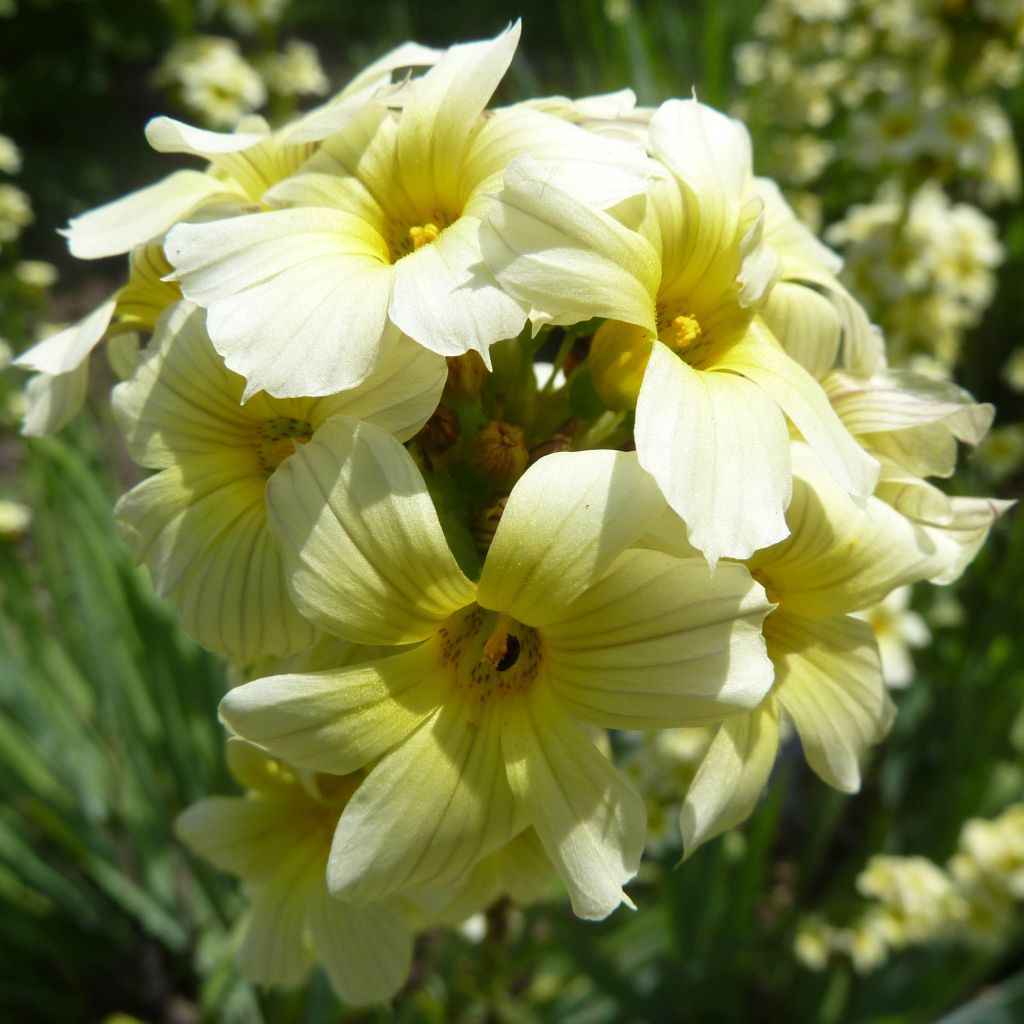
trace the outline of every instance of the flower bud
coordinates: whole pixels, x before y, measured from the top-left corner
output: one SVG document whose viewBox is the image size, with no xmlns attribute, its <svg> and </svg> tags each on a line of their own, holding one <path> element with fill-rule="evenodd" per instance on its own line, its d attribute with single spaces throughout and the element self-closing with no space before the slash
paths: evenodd
<svg viewBox="0 0 1024 1024">
<path fill-rule="evenodd" d="M 473 439 L 470 455 L 471 464 L 476 471 L 499 489 L 509 489 L 526 469 L 529 462 L 529 453 L 525 445 L 523 432 L 519 427 L 498 421 L 489 421 Z"/>
<path fill-rule="evenodd" d="M 460 426 L 458 416 L 450 407 L 440 404 L 431 417 L 418 433 L 415 438 L 426 457 L 433 463 L 454 447 L 458 441 L 460 434 Z"/>
</svg>

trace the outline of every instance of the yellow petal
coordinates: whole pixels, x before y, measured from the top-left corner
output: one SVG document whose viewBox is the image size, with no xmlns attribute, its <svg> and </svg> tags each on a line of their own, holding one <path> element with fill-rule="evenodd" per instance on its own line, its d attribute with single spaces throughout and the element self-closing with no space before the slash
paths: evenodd
<svg viewBox="0 0 1024 1024">
<path fill-rule="evenodd" d="M 878 650 L 870 624 L 848 616 L 818 619 L 791 613 L 781 608 L 766 621 L 765 630 L 769 651 L 778 673 L 777 699 L 797 728 L 808 764 L 829 784 L 848 793 L 860 788 L 860 765 L 869 747 L 883 739 L 896 712 L 884 684 Z"/>
<path fill-rule="evenodd" d="M 771 774 L 779 748 L 779 721 L 774 699 L 769 696 L 761 706 L 744 714 L 731 717 L 722 723 L 705 755 L 687 792 L 680 817 L 685 857 L 689 857 L 702 844 L 739 825 L 751 814 Z"/>
<path fill-rule="evenodd" d="M 575 914 L 585 919 L 600 920 L 622 904 L 633 905 L 621 887 L 636 874 L 645 839 L 646 813 L 642 800 L 591 741 L 557 700 L 542 687 L 536 687 L 525 700 L 510 703 L 502 735 L 509 784 L 517 800 L 523 804 L 548 856 L 568 889 Z"/>
<path fill-rule="evenodd" d="M 564 606 L 593 584 L 617 555 L 648 527 L 650 519 L 660 513 L 665 504 L 653 480 L 640 468 L 633 454 L 604 451 L 551 454 L 536 462 L 517 483 L 505 507 L 480 578 L 477 600 L 482 606 L 504 612 L 533 627 L 561 617 Z"/>
<path fill-rule="evenodd" d="M 430 644 L 344 669 L 266 677 L 230 690 L 221 703 L 220 717 L 234 732 L 297 767 L 346 775 L 376 760 L 414 731 L 443 702 L 445 690 L 436 670 L 440 659 L 436 648 Z"/>
<path fill-rule="evenodd" d="M 336 830 L 328 870 L 328 884 L 334 896 L 361 904 L 375 901 L 397 892 L 452 884 L 468 872 L 477 861 L 505 844 L 526 825 L 522 810 L 516 806 L 506 780 L 501 749 L 501 704 L 491 702 L 475 714 L 469 705 L 450 698 L 430 719 L 378 763 L 347 805 Z"/>
<path fill-rule="evenodd" d="M 476 588 L 460 571 L 444 537 L 432 500 L 410 455 L 391 435 L 376 426 L 337 415 L 322 425 L 311 441 L 284 462 L 269 480 L 267 491 L 270 525 L 288 566 L 290 582 L 298 607 L 324 629 L 363 644 L 404 644 L 430 637 L 450 614 L 474 601 Z"/>
<path fill-rule="evenodd" d="M 543 627 L 544 663 L 552 684 L 568 708 L 581 718 L 611 728 L 654 728 L 700 724 L 759 704 L 772 684 L 773 672 L 761 635 L 761 622 L 772 607 L 742 565 L 723 563 L 712 574 L 703 558 L 679 559 L 652 551 L 630 551 L 621 556 L 603 579 L 566 607 L 560 620 Z"/>
</svg>

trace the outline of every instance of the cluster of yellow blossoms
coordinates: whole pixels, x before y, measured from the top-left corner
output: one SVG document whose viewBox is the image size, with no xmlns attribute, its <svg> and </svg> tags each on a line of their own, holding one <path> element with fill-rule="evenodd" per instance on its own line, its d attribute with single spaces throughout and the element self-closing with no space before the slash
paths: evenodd
<svg viewBox="0 0 1024 1024">
<path fill-rule="evenodd" d="M 950 370 L 957 361 L 961 341 L 993 298 L 995 269 L 1003 259 L 994 224 L 980 208 L 1018 198 L 1020 190 L 1019 158 L 1003 98 L 1024 76 L 1024 4 L 1017 0 L 814 0 L 768 0 L 754 20 L 754 39 L 739 46 L 734 54 L 738 77 L 748 88 L 735 112 L 763 128 L 766 164 L 811 224 L 820 218 L 819 194 L 823 191 L 826 203 L 849 202 L 852 181 L 858 202 L 825 236 L 842 251 L 847 264 L 843 278 L 886 332 L 891 362 L 901 365 L 922 354 Z M 840 195 L 830 194 L 830 181 L 842 182 Z"/>
<path fill-rule="evenodd" d="M 254 113 L 269 101 L 275 106 L 294 97 L 325 94 L 330 87 L 314 45 L 291 38 L 279 50 L 274 47 L 278 26 L 290 0 L 207 0 L 189 11 L 190 4 L 178 5 L 164 0 L 182 38 L 166 53 L 154 76 L 155 83 L 165 88 L 177 103 L 210 128 L 232 128 L 241 117 Z M 246 42 L 244 47 L 234 38 L 206 33 L 191 35 L 192 17 L 204 22 L 222 20 Z"/>
<path fill-rule="evenodd" d="M 865 974 L 885 964 L 891 952 L 922 945 L 964 943 L 985 947 L 997 945 L 1013 927 L 1017 904 L 1024 899 L 1024 803 L 1015 803 L 993 820 L 972 819 L 963 826 L 957 849 L 945 869 L 924 857 L 874 856 L 856 880 L 857 889 L 870 903 L 848 927 L 838 927 L 816 917 L 804 922 L 796 937 L 795 954 L 809 969 L 821 970 L 833 954 L 848 957 L 856 970 Z"/>
<path fill-rule="evenodd" d="M 222 135 L 160 117 L 146 128 L 152 146 L 205 162 L 74 220 L 67 232 L 72 253 L 88 259 L 131 252 L 130 281 L 88 317 L 19 358 L 30 369 L 28 432 L 65 424 L 80 402 L 89 354 L 102 339 L 120 339 L 125 374 L 112 403 L 133 459 L 152 472 L 115 509 L 124 535 L 198 642 L 230 659 L 242 680 L 221 703 L 231 767 L 247 794 L 206 799 L 182 815 L 179 833 L 196 851 L 247 881 L 253 905 L 240 955 L 245 972 L 264 984 L 294 984 L 318 961 L 346 1001 L 385 999 L 403 983 L 416 928 L 465 918 L 503 893 L 523 902 L 566 891 L 576 915 L 599 920 L 625 902 L 645 845 L 645 801 L 615 764 L 618 731 L 711 727 L 715 731 L 681 805 L 686 852 L 749 815 L 773 768 L 783 721 L 792 722 L 812 770 L 841 790 L 857 790 L 865 751 L 886 734 L 892 715 L 871 625 L 854 615 L 911 581 L 951 582 L 972 559 L 1003 503 L 947 496 L 927 479 L 952 474 L 958 441 L 978 442 L 993 414 L 952 384 L 887 367 L 882 339 L 837 277 L 839 261 L 799 223 L 771 181 L 754 177 L 743 125 L 691 99 L 641 111 L 628 93 L 571 101 L 557 96 L 486 110 L 519 42 L 518 24 L 493 39 L 433 51 L 409 44 L 382 58 L 324 106 L 276 131 L 253 119 Z M 153 333 L 131 366 L 136 334 Z"/>
</svg>

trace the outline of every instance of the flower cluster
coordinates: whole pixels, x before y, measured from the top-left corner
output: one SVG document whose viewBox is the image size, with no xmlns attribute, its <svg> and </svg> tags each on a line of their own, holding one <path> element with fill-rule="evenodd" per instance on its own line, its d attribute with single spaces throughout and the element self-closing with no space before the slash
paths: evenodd
<svg viewBox="0 0 1024 1024">
<path fill-rule="evenodd" d="M 32 370 L 27 430 L 41 433 L 73 416 L 88 355 L 104 338 L 152 334 L 112 397 L 133 460 L 153 472 L 117 504 L 121 530 L 193 638 L 232 661 L 242 681 L 221 703 L 232 767 L 247 794 L 206 800 L 182 816 L 180 833 L 198 852 L 247 881 L 253 908 L 241 954 L 243 969 L 262 983 L 293 984 L 317 961 L 345 1000 L 385 999 L 403 982 L 415 929 L 468 916 L 502 893 L 524 901 L 566 892 L 577 916 L 600 920 L 625 902 L 645 845 L 645 801 L 616 764 L 620 730 L 708 729 L 713 733 L 680 803 L 685 852 L 747 817 L 770 775 L 784 722 L 793 723 L 813 771 L 846 792 L 859 787 L 861 762 L 893 717 L 871 625 L 856 614 L 908 582 L 954 580 L 976 553 L 1003 503 L 946 495 L 928 479 L 952 473 L 958 441 L 980 441 L 993 413 L 951 384 L 887 366 L 882 338 L 838 278 L 838 259 L 802 227 L 771 181 L 754 177 L 744 126 L 692 99 L 637 111 L 628 93 L 572 101 L 557 97 L 486 109 L 517 48 L 519 24 L 492 39 L 434 51 L 407 44 L 376 62 L 324 106 L 277 130 L 252 120 L 223 135 L 159 117 L 146 128 L 153 147 L 204 161 L 70 223 L 70 250 L 85 259 L 131 252 L 129 281 L 86 319 L 19 357 Z"/>
<path fill-rule="evenodd" d="M 241 118 L 262 108 L 269 99 L 288 102 L 297 97 L 324 95 L 328 90 L 328 82 L 313 44 L 292 39 L 279 50 L 274 47 L 276 32 L 289 0 L 215 0 L 210 4 L 197 5 L 196 15 L 223 19 L 232 30 L 244 38 L 251 37 L 244 49 L 235 38 L 204 33 L 182 37 L 165 55 L 154 76 L 155 83 L 165 88 L 180 105 L 211 128 L 233 128 Z"/>
<path fill-rule="evenodd" d="M 806 190 L 833 180 L 861 183 L 860 201 L 826 235 L 848 258 L 844 277 L 887 333 L 892 362 L 904 366 L 911 355 L 922 352 L 950 369 L 956 361 L 962 338 L 992 300 L 994 268 L 1003 260 L 994 225 L 977 207 L 1017 198 L 1020 190 L 1019 159 L 1000 95 L 1019 84 L 1024 68 L 1021 52 L 1024 6 L 1020 2 L 939 4 L 933 0 L 843 0 L 812 4 L 770 0 L 755 20 L 755 39 L 738 47 L 735 56 L 738 78 L 749 88 L 736 112 L 768 128 L 767 165 L 812 223 L 822 215 L 818 195 Z M 950 193 L 970 201 L 953 203 Z"/>
<path fill-rule="evenodd" d="M 757 15 L 754 40 L 740 46 L 735 56 L 739 81 L 753 87 L 742 113 L 755 118 L 764 111 L 783 131 L 767 156 L 781 167 L 786 186 L 802 187 L 818 179 L 828 166 L 839 160 L 867 170 L 878 168 L 912 173 L 913 167 L 943 182 L 962 175 L 977 181 L 987 199 L 1013 198 L 1019 190 L 1019 168 L 1010 125 L 993 94 L 1016 87 L 1024 73 L 1020 45 L 1024 28 L 1024 6 L 1020 2 L 947 4 L 926 0 L 848 0 L 811 4 L 789 0 L 770 0 Z M 839 143 L 830 146 L 817 137 L 827 125 L 850 121 Z"/>
<path fill-rule="evenodd" d="M 837 927 L 817 917 L 803 922 L 795 942 L 795 954 L 809 969 L 822 970 L 832 953 L 848 957 L 857 971 L 865 974 L 883 965 L 895 950 L 939 943 L 964 943 L 980 946 L 997 945 L 1013 925 L 1016 903 L 1024 899 L 1024 803 L 1013 804 L 994 820 L 972 819 L 962 829 L 956 851 L 945 869 L 921 856 L 874 855 L 856 880 L 857 889 L 870 903 L 849 926 Z"/>
<path fill-rule="evenodd" d="M 906 200 L 897 188 L 884 186 L 872 202 L 851 206 L 842 220 L 830 227 L 825 237 L 845 251 L 845 278 L 857 293 L 872 295 L 883 308 L 890 357 L 895 361 L 913 363 L 915 355 L 937 361 L 939 369 L 955 365 L 963 332 L 977 324 L 995 292 L 995 270 L 1003 260 L 1003 249 L 996 236 L 995 224 L 976 207 L 963 203 L 952 203 L 936 182 L 928 181 Z"/>
</svg>

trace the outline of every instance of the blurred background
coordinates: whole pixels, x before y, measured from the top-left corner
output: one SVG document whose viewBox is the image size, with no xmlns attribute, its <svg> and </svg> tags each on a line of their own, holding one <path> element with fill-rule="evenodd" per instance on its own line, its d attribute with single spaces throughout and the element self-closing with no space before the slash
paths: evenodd
<svg viewBox="0 0 1024 1024">
<path fill-rule="evenodd" d="M 777 178 L 802 218 L 846 258 L 845 280 L 888 334 L 891 362 L 950 377 L 999 410 L 993 431 L 948 483 L 951 493 L 1020 497 L 1024 459 L 1024 223 L 1017 152 L 1024 132 L 1024 3 L 1019 0 L 549 0 L 511 5 L 393 0 L 0 0 L 0 1004 L 0 1019 L 31 1022 L 487 1022 L 851 1021 L 980 1024 L 1024 1019 L 1024 529 L 1016 510 L 1003 519 L 963 580 L 949 588 L 920 587 L 871 613 L 886 639 L 887 673 L 900 714 L 853 798 L 827 789 L 787 747 L 766 797 L 748 825 L 704 847 L 680 869 L 676 811 L 707 739 L 698 730 L 617 740 L 627 770 L 651 798 L 651 847 L 632 894 L 640 908 L 595 925 L 574 920 L 566 904 L 520 910 L 501 904 L 459 930 L 422 936 L 412 978 L 391 1011 L 340 1008 L 322 976 L 297 993 L 258 993 L 232 967 L 243 903 L 236 882 L 188 856 L 171 832 L 176 814 L 203 795 L 235 791 L 224 767 L 216 707 L 226 686 L 224 666 L 186 638 L 117 539 L 110 504 L 136 477 L 108 417 L 111 369 L 95 358 L 86 412 L 55 437 L 27 440 L 18 434 L 25 375 L 7 366 L 12 356 L 93 308 L 122 281 L 124 260 L 73 262 L 56 232 L 69 218 L 189 164 L 149 150 L 142 127 L 158 113 L 223 130 L 254 110 L 276 123 L 318 102 L 384 50 L 409 38 L 437 46 L 492 35 L 521 15 L 524 40 L 496 103 L 554 92 L 576 96 L 631 87 L 643 105 L 690 94 L 743 118 L 753 134 L 756 172 Z"/>
</svg>

